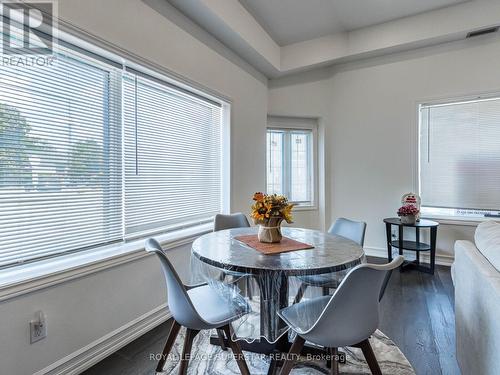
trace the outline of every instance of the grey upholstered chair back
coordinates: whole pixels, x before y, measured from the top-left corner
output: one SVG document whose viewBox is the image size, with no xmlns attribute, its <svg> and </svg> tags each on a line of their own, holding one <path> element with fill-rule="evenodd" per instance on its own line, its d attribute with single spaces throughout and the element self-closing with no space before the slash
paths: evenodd
<svg viewBox="0 0 500 375">
<path fill-rule="evenodd" d="M 204 322 L 195 309 L 189 297 L 185 287 L 173 266 L 166 255 L 163 251 L 160 244 L 155 239 L 151 238 L 146 241 L 145 249 L 149 252 L 153 252 L 159 257 L 164 275 L 166 280 L 168 301 L 169 309 L 174 319 L 181 325 L 187 327 L 200 327 L 204 326 L 206 322 Z"/>
<path fill-rule="evenodd" d="M 366 222 L 359 222 L 344 218 L 338 218 L 332 225 L 328 231 L 328 233 L 338 235 L 349 239 L 358 243 L 363 248 L 366 229 Z"/>
<path fill-rule="evenodd" d="M 216 214 L 214 221 L 214 231 L 218 231 L 227 229 L 245 227 L 250 227 L 248 220 L 244 214 L 240 213 L 228 214 L 230 215 L 222 214 Z"/>
<path fill-rule="evenodd" d="M 390 263 L 382 265 L 370 264 L 361 264 L 352 269 L 340 284 L 328 303 L 317 321 L 305 336 L 308 340 L 327 347 L 337 347 L 356 344 L 367 338 L 378 328 L 379 320 L 379 296 L 387 272 L 401 265 L 404 257 L 399 256 Z"/>
</svg>

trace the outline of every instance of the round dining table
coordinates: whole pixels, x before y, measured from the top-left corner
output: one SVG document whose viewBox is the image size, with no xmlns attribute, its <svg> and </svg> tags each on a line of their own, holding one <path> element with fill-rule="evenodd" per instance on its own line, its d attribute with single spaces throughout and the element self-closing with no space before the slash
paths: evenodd
<svg viewBox="0 0 500 375">
<path fill-rule="evenodd" d="M 270 255 L 266 255 L 234 238 L 243 235 L 257 234 L 257 227 L 249 227 L 224 230 L 205 234 L 194 241 L 192 247 L 192 271 L 207 282 L 219 283 L 229 275 L 229 279 L 250 278 L 258 285 L 258 296 L 247 295 L 254 314 L 258 316 L 257 322 L 258 328 L 251 330 L 245 329 L 235 330 L 235 337 L 253 344 L 249 346 L 245 344 L 247 350 L 262 352 L 257 344 L 262 342 L 276 345 L 286 350 L 284 343 L 288 343 L 287 327 L 276 313 L 294 302 L 290 295 L 292 280 L 300 281 L 302 276 L 316 275 L 323 277 L 338 275 L 345 275 L 348 270 L 364 261 L 365 255 L 362 247 L 354 241 L 335 235 L 316 230 L 288 227 L 281 228 L 283 236 L 313 246 L 309 249 L 299 250 Z M 228 303 L 236 302 L 237 298 L 229 298 Z"/>
</svg>

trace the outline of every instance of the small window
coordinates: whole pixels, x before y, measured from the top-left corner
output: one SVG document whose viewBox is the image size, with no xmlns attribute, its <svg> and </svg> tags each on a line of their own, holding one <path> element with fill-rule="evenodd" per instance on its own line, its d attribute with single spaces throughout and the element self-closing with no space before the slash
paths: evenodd
<svg viewBox="0 0 500 375">
<path fill-rule="evenodd" d="M 316 132 L 315 125 L 312 120 L 280 119 L 273 118 L 269 123 L 269 127 L 267 131 L 267 193 L 274 194 L 284 194 L 291 201 L 301 206 L 315 206 L 314 170 L 315 162 L 315 140 Z"/>
<path fill-rule="evenodd" d="M 419 187 L 422 200 L 422 214 L 427 215 L 448 216 L 470 218 L 499 217 L 500 209 L 500 96 L 469 100 L 426 105 L 420 105 L 419 179 Z"/>
</svg>

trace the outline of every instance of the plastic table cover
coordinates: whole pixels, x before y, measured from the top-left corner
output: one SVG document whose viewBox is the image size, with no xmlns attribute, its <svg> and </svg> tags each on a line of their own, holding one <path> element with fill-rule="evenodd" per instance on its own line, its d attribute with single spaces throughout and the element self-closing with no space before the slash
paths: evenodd
<svg viewBox="0 0 500 375">
<path fill-rule="evenodd" d="M 237 312 L 244 310 L 248 312 L 233 323 L 234 338 L 251 342 L 263 338 L 270 343 L 276 342 L 289 329 L 276 313 L 280 310 L 295 303 L 301 304 L 297 311 L 300 315 L 301 330 L 306 331 L 315 323 L 323 309 L 322 304 L 307 303 L 314 298 L 333 292 L 351 268 L 365 261 L 364 251 L 357 243 L 342 237 L 314 230 L 286 227 L 282 229 L 283 235 L 298 241 L 313 245 L 315 248 L 272 255 L 265 255 L 235 239 L 234 236 L 257 233 L 257 227 L 231 229 L 205 234 L 193 242 L 191 257 L 191 282 L 196 283 L 206 282 Z"/>
</svg>

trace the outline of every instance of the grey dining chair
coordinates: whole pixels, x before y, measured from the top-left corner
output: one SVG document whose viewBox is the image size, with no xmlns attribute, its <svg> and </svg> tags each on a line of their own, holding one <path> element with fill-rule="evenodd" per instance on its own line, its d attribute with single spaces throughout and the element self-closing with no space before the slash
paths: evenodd
<svg viewBox="0 0 500 375">
<path fill-rule="evenodd" d="M 246 227 L 250 227 L 250 223 L 246 217 L 243 213 L 234 213 L 232 214 L 217 214 L 214 219 L 214 231 L 218 231 L 228 229 Z"/>
<path fill-rule="evenodd" d="M 338 235 L 349 239 L 355 242 L 361 246 L 363 246 L 365 237 L 366 227 L 366 223 L 361 221 L 356 221 L 341 217 L 336 220 L 331 226 L 328 231 L 328 233 Z"/>
<path fill-rule="evenodd" d="M 374 264 L 362 264 L 353 268 L 342 281 L 332 296 L 322 296 L 296 304 L 281 310 L 278 314 L 286 323 L 297 334 L 280 374 L 285 375 L 289 374 L 294 365 L 295 361 L 306 341 L 329 348 L 332 356 L 338 355 L 338 348 L 348 346 L 361 348 L 372 374 L 381 375 L 381 371 L 368 339 L 378 329 L 379 319 L 379 308 L 380 296 L 383 292 L 387 273 L 400 266 L 403 262 L 403 256 L 398 256 L 390 263 L 382 265 Z M 311 313 L 311 311 L 319 315 L 311 327 L 302 327 L 305 313 Z M 337 360 L 332 360 L 331 374 L 338 374 L 338 364 Z"/>
<path fill-rule="evenodd" d="M 214 218 L 214 232 L 229 229 L 235 228 L 250 227 L 250 224 L 246 216 L 242 213 L 235 213 L 231 214 L 217 214 Z M 228 270 L 224 270 L 221 274 L 221 281 L 224 281 L 227 276 L 232 277 L 236 279 L 241 278 L 245 278 L 245 287 L 246 291 L 250 296 L 250 300 L 253 293 L 250 280 L 248 276 L 242 273 L 235 271 Z M 220 345 L 223 350 L 226 350 L 223 331 L 219 329 L 217 330 L 217 334 L 219 338 Z"/>
<path fill-rule="evenodd" d="M 364 243 L 366 228 L 366 223 L 364 222 L 356 221 L 344 218 L 338 218 L 331 226 L 328 231 L 329 234 L 338 235 L 351 240 L 363 247 Z M 323 287 L 323 295 L 327 295 L 330 293 L 330 289 L 335 289 L 338 285 L 338 281 L 329 274 L 325 275 L 311 275 L 297 276 L 301 283 L 294 300 L 294 304 L 300 302 L 308 286 Z"/>
<path fill-rule="evenodd" d="M 214 231 L 218 231 L 227 229 L 238 228 L 250 227 L 250 224 L 246 216 L 242 213 L 234 213 L 232 214 L 217 214 L 214 219 Z M 222 280 L 224 280 L 226 276 L 231 276 L 235 278 L 239 278 L 244 277 L 245 281 L 245 287 L 246 291 L 249 295 L 250 299 L 252 299 L 253 292 L 251 284 L 250 276 L 236 271 L 224 270 L 222 276 Z"/>
<path fill-rule="evenodd" d="M 167 287 L 168 307 L 174 319 L 160 360 L 157 366 L 156 372 L 161 372 L 179 331 L 182 325 L 187 328 L 180 364 L 179 374 L 186 374 L 193 341 L 196 335 L 202 330 L 220 329 L 225 333 L 227 341 L 233 352 L 241 373 L 245 375 L 250 374 L 239 344 L 232 340 L 231 322 L 241 317 L 249 311 L 248 305 L 235 307 L 230 305 L 219 293 L 206 284 L 191 286 L 185 286 L 158 242 L 151 238 L 146 241 L 145 247 L 147 251 L 155 253 L 160 260 L 162 269 L 165 277 Z"/>
</svg>

